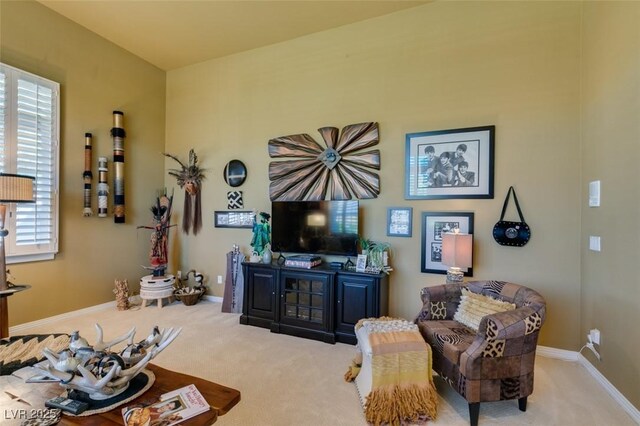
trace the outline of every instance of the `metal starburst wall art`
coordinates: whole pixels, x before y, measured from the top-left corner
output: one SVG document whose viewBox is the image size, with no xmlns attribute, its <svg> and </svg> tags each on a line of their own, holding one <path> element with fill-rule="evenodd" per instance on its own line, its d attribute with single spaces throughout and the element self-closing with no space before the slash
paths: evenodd
<svg viewBox="0 0 640 426">
<path fill-rule="evenodd" d="M 345 126 L 339 135 L 339 129 L 334 127 L 325 127 L 318 129 L 327 147 L 320 146 L 308 133 L 277 137 L 268 141 L 268 151 L 271 158 L 298 158 L 282 161 L 274 161 L 269 164 L 270 196 L 271 201 L 311 201 L 324 200 L 328 191 L 331 200 L 364 199 L 376 198 L 380 191 L 379 175 L 369 169 L 380 170 L 380 150 L 361 151 L 379 143 L 378 123 L 367 122 Z"/>
</svg>

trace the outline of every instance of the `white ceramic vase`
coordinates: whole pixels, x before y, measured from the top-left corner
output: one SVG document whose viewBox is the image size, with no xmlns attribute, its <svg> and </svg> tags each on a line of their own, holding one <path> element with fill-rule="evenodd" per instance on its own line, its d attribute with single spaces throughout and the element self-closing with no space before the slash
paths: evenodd
<svg viewBox="0 0 640 426">
<path fill-rule="evenodd" d="M 271 264 L 272 260 L 272 253 L 269 248 L 265 248 L 265 250 L 263 253 L 262 258 L 262 262 L 265 264 Z"/>
</svg>

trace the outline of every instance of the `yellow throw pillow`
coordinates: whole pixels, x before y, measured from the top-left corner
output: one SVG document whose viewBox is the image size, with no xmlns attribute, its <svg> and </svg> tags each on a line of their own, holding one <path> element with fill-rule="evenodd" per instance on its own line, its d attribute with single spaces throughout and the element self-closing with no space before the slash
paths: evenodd
<svg viewBox="0 0 640 426">
<path fill-rule="evenodd" d="M 499 300 L 480 294 L 474 293 L 463 287 L 460 303 L 454 317 L 455 320 L 477 331 L 481 320 L 484 316 L 500 312 L 512 310 L 516 308 L 515 304 Z"/>
</svg>

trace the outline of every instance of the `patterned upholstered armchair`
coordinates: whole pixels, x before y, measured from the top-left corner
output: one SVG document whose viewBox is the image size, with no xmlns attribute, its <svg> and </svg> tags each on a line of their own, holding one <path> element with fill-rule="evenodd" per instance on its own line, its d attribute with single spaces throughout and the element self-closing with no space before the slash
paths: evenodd
<svg viewBox="0 0 640 426">
<path fill-rule="evenodd" d="M 470 425 L 475 426 L 478 422 L 480 402 L 518 399 L 520 411 L 526 411 L 527 398 L 533 391 L 535 353 L 539 331 L 545 319 L 545 299 L 535 291 L 517 284 L 495 281 L 476 281 L 462 284 L 449 284 L 424 288 L 421 292 L 423 307 L 415 321 L 422 335 L 432 348 L 433 356 L 433 369 L 469 402 Z M 460 303 L 464 286 L 471 292 L 515 304 L 515 309 L 483 316 L 476 331 L 453 319 Z"/>
</svg>

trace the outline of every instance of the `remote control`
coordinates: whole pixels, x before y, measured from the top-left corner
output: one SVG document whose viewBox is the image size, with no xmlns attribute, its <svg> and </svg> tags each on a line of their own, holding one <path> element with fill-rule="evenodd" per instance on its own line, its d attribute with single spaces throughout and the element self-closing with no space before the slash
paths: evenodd
<svg viewBox="0 0 640 426">
<path fill-rule="evenodd" d="M 71 413 L 77 415 L 85 411 L 88 407 L 88 403 L 71 399 L 64 397 L 61 396 L 45 401 L 45 407 L 57 408 Z"/>
</svg>

